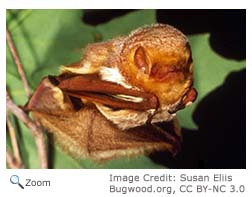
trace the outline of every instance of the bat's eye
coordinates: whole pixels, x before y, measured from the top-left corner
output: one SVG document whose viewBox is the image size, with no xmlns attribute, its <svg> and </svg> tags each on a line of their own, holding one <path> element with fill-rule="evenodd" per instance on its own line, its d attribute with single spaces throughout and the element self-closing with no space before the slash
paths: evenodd
<svg viewBox="0 0 252 197">
<path fill-rule="evenodd" d="M 151 62 L 149 58 L 147 53 L 144 48 L 140 46 L 140 48 L 139 46 L 135 52 L 134 56 L 134 60 L 135 64 L 139 70 L 148 75 L 149 75 L 150 70 L 150 66 Z"/>
<path fill-rule="evenodd" d="M 150 76 L 157 79 L 161 80 L 165 78 L 169 73 L 172 73 L 176 71 L 176 70 L 175 66 L 171 65 L 173 66 L 167 65 L 162 65 L 159 63 L 157 63 L 153 65 L 151 69 Z"/>
</svg>

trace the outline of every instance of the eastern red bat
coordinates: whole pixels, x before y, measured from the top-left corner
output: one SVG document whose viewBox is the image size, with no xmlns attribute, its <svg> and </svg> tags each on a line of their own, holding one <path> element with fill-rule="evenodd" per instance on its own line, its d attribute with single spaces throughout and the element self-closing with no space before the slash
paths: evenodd
<svg viewBox="0 0 252 197">
<path fill-rule="evenodd" d="M 109 159 L 121 156 L 129 156 L 150 153 L 157 151 L 167 151 L 173 154 L 178 153 L 180 142 L 180 130 L 176 120 L 176 111 L 190 104 L 196 99 L 197 94 L 193 86 L 193 68 L 191 51 L 187 37 L 174 27 L 163 24 L 157 24 L 136 29 L 127 36 L 118 37 L 104 42 L 90 44 L 85 47 L 83 56 L 80 61 L 61 68 L 61 74 L 57 76 L 49 76 L 44 78 L 30 99 L 26 107 L 41 124 L 56 136 L 58 142 L 64 150 L 75 156 L 100 160 Z M 169 127 L 158 127 L 161 122 L 168 122 Z"/>
</svg>

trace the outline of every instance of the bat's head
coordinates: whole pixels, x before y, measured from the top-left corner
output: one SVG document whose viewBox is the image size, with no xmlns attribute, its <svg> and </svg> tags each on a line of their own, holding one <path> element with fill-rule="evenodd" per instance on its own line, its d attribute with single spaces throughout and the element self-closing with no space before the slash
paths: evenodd
<svg viewBox="0 0 252 197">
<path fill-rule="evenodd" d="M 173 27 L 168 25 L 159 24 L 142 28 L 135 31 L 128 37 L 123 46 L 121 53 L 121 63 L 120 70 L 122 74 L 129 82 L 133 86 L 150 93 L 154 94 L 158 97 L 161 109 L 178 103 L 177 108 L 180 108 L 192 102 L 196 99 L 196 92 L 192 87 L 193 82 L 192 71 L 193 66 L 191 52 L 189 43 L 185 35 Z"/>
</svg>

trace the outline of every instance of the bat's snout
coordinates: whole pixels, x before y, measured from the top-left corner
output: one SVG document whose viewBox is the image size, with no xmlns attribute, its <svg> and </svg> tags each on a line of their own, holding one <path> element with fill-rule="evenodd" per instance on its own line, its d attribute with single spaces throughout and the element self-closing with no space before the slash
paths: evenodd
<svg viewBox="0 0 252 197">
<path fill-rule="evenodd" d="M 184 108 L 184 107 L 188 106 L 194 102 L 196 100 L 197 96 L 197 92 L 195 88 L 191 88 L 184 96 L 182 100 L 181 106 Z"/>
</svg>

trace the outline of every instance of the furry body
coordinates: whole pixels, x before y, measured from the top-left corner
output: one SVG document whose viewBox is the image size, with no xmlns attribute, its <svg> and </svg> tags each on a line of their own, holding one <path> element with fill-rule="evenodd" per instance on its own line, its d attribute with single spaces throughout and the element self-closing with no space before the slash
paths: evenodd
<svg viewBox="0 0 252 197">
<path fill-rule="evenodd" d="M 84 49 L 84 55 L 80 62 L 61 67 L 61 75 L 53 77 L 44 78 L 27 105 L 28 109 L 32 111 L 34 116 L 40 121 L 42 125 L 54 133 L 63 148 L 74 155 L 96 159 L 106 159 L 126 155 L 136 155 L 161 150 L 166 150 L 173 153 L 178 152 L 179 140 L 154 124 L 160 122 L 167 122 L 171 123 L 170 131 L 179 136 L 180 130 L 175 119 L 176 111 L 193 102 L 196 98 L 196 91 L 192 87 L 192 61 L 190 47 L 186 36 L 176 29 L 168 25 L 158 24 L 141 28 L 134 31 L 128 36 L 119 37 L 105 42 L 90 44 Z"/>
</svg>

